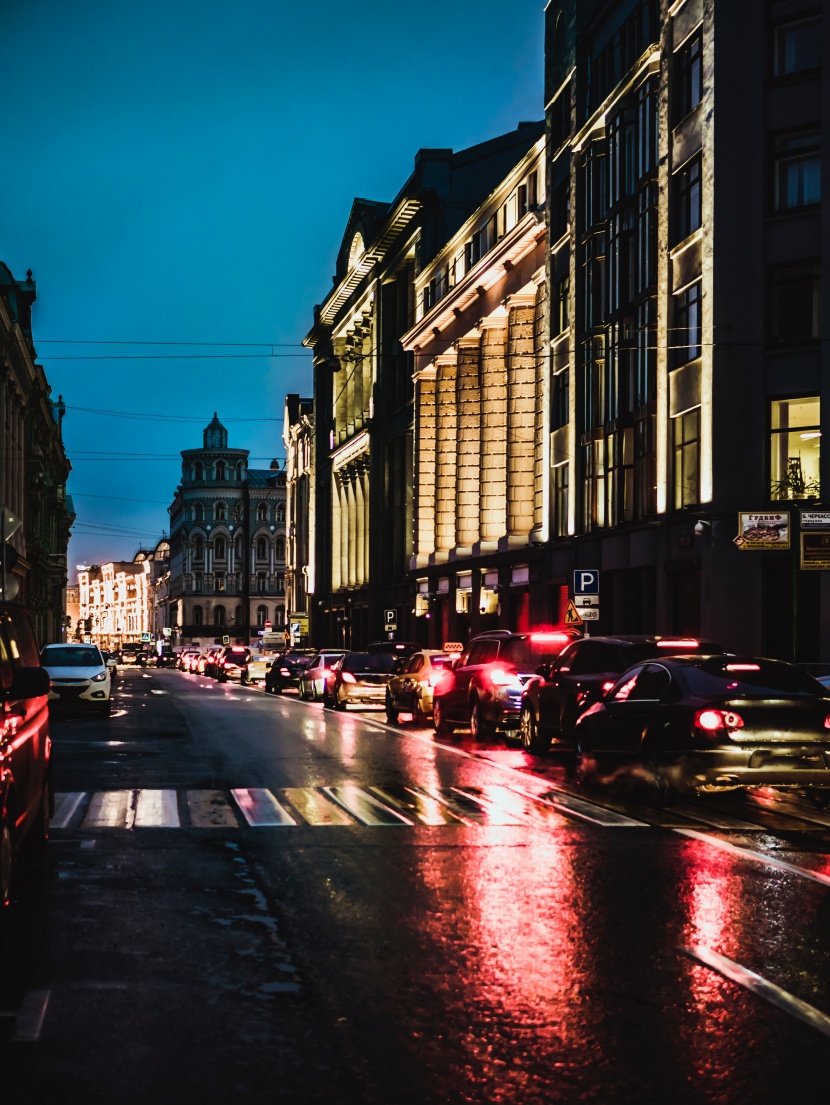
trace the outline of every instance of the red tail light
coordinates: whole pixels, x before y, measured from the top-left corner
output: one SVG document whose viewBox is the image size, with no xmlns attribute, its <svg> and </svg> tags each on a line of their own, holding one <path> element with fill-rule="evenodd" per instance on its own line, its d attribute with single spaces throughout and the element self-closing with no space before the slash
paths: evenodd
<svg viewBox="0 0 830 1105">
<path fill-rule="evenodd" d="M 605 694 L 612 689 L 614 685 L 614 681 L 607 681 L 602 684 L 602 690 L 603 694 Z"/>
<path fill-rule="evenodd" d="M 429 685 L 434 689 L 440 687 L 447 687 L 453 678 L 449 671 L 433 671 L 428 678 Z"/>
<path fill-rule="evenodd" d="M 692 639 L 662 639 L 656 642 L 658 648 L 671 648 L 696 649 L 700 647 L 700 643 Z"/>
<path fill-rule="evenodd" d="M 830 729 L 830 714 L 828 714 L 824 722 L 824 726 L 826 729 Z"/>
<path fill-rule="evenodd" d="M 530 638 L 533 642 L 544 643 L 557 643 L 564 644 L 569 643 L 572 638 L 567 633 L 557 632 L 537 632 L 531 634 Z"/>
<path fill-rule="evenodd" d="M 732 731 L 743 728 L 744 722 L 740 715 L 733 711 L 727 711 L 711 708 L 697 711 L 694 722 L 695 727 L 711 733 L 721 730 Z"/>
<path fill-rule="evenodd" d="M 326 668 L 321 670 L 320 675 L 323 679 L 327 679 L 334 673 L 329 669 Z"/>
<path fill-rule="evenodd" d="M 353 684 L 357 682 L 355 676 L 350 672 L 341 672 L 342 680 L 344 683 L 348 683 Z"/>
<path fill-rule="evenodd" d="M 513 686 L 511 685 L 522 686 L 515 672 L 511 672 L 505 668 L 499 667 L 494 667 L 487 672 L 490 682 L 495 686 Z"/>
</svg>

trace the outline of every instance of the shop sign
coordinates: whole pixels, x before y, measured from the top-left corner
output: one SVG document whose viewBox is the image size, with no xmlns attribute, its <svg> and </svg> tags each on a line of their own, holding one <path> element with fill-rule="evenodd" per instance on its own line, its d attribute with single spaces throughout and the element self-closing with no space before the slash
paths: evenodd
<svg viewBox="0 0 830 1105">
<path fill-rule="evenodd" d="M 742 551 L 780 549 L 785 550 L 790 548 L 790 513 L 739 513 L 739 534 L 732 540 Z"/>
<path fill-rule="evenodd" d="M 801 530 L 830 530 L 830 512 L 820 512 L 802 511 L 800 518 Z"/>
<path fill-rule="evenodd" d="M 811 532 L 801 534 L 801 568 L 807 570 L 830 570 L 830 533 Z"/>
</svg>

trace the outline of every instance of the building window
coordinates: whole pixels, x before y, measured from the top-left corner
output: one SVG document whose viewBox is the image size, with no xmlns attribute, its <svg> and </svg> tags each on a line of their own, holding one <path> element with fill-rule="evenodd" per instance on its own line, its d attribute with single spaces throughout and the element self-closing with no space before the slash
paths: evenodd
<svg viewBox="0 0 830 1105">
<path fill-rule="evenodd" d="M 276 593 L 279 595 L 284 595 L 285 591 L 285 578 L 283 574 L 279 573 L 276 577 Z"/>
<path fill-rule="evenodd" d="M 658 158 L 659 124 L 657 86 L 657 79 L 653 77 L 645 81 L 640 87 L 638 94 L 637 110 L 638 122 L 637 130 L 638 144 L 638 178 L 650 177 L 656 170 Z"/>
<path fill-rule="evenodd" d="M 225 521 L 227 517 L 226 504 L 220 501 L 215 504 L 214 511 L 214 516 L 216 521 Z"/>
<path fill-rule="evenodd" d="M 266 503 L 262 502 L 257 505 L 256 517 L 258 522 L 264 522 L 268 520 L 268 507 Z"/>
<path fill-rule="evenodd" d="M 776 211 L 790 210 L 818 204 L 821 198 L 821 170 L 819 136 L 817 132 L 792 135 L 779 135 L 773 141 L 773 204 Z"/>
<path fill-rule="evenodd" d="M 569 463 L 563 463 L 553 469 L 554 524 L 555 536 L 566 536 L 568 532 L 568 504 L 569 482 Z"/>
<path fill-rule="evenodd" d="M 275 553 L 277 560 L 283 560 L 285 557 L 285 541 L 281 539 L 276 540 Z"/>
<path fill-rule="evenodd" d="M 193 608 L 193 625 L 201 627 L 203 624 L 203 609 L 201 605 L 195 605 Z"/>
<path fill-rule="evenodd" d="M 243 478 L 243 470 L 244 472 L 243 464 L 240 460 L 236 465 L 236 480 L 240 482 Z"/>
<path fill-rule="evenodd" d="M 204 558 L 204 541 L 201 536 L 197 536 L 194 541 L 194 559 L 201 562 Z"/>
<path fill-rule="evenodd" d="M 672 367 L 677 367 L 700 357 L 701 353 L 701 283 L 697 282 L 675 296 L 674 325 L 672 342 L 673 350 Z"/>
<path fill-rule="evenodd" d="M 268 613 L 267 606 L 263 605 L 257 606 L 256 615 L 256 623 L 259 628 L 264 627 L 265 623 L 268 619 Z"/>
<path fill-rule="evenodd" d="M 570 279 L 568 275 L 561 280 L 555 283 L 554 288 L 553 317 L 552 336 L 555 337 L 567 330 L 569 326 L 569 309 Z"/>
<path fill-rule="evenodd" d="M 275 626 L 282 628 L 285 624 L 285 608 L 282 606 L 277 606 L 275 612 Z"/>
<path fill-rule="evenodd" d="M 771 453 L 770 474 L 772 499 L 795 499 L 820 496 L 820 397 L 774 400 L 771 406 Z"/>
<path fill-rule="evenodd" d="M 675 55 L 674 62 L 675 93 L 674 98 L 674 126 L 683 120 L 702 100 L 702 36 L 699 30 L 687 40 Z"/>
<path fill-rule="evenodd" d="M 194 517 L 195 521 L 200 522 L 204 521 L 204 510 L 203 506 L 201 502 L 197 502 L 194 507 Z"/>
<path fill-rule="evenodd" d="M 215 466 L 215 479 L 218 481 L 224 481 L 226 478 L 226 465 L 224 461 L 218 461 Z"/>
<path fill-rule="evenodd" d="M 552 431 L 568 424 L 569 418 L 569 371 L 567 368 L 553 376 L 552 409 Z M 562 458 L 553 458 L 555 463 Z"/>
<path fill-rule="evenodd" d="M 699 500 L 699 468 L 700 408 L 696 408 L 677 417 L 672 420 L 672 436 L 674 471 L 674 508 L 679 509 L 697 504 Z"/>
<path fill-rule="evenodd" d="M 256 547 L 256 558 L 259 560 L 265 560 L 267 556 L 267 540 L 263 537 L 257 538 Z"/>
<path fill-rule="evenodd" d="M 650 412 L 646 417 L 638 418 L 635 423 L 635 486 L 637 497 L 637 515 L 641 517 L 654 514 L 656 510 L 656 415 Z"/>
<path fill-rule="evenodd" d="M 265 592 L 267 588 L 267 574 L 263 572 L 258 572 L 256 576 L 256 587 L 258 592 Z"/>
<path fill-rule="evenodd" d="M 201 572 L 196 572 L 194 576 L 194 591 L 201 594 L 203 587 L 203 576 Z"/>
<path fill-rule="evenodd" d="M 681 242 L 701 227 L 702 216 L 701 193 L 701 162 L 699 156 L 687 163 L 674 177 L 672 182 L 674 205 L 674 244 Z"/>
<path fill-rule="evenodd" d="M 216 592 L 224 592 L 226 587 L 226 581 L 224 572 L 216 572 L 214 578 Z"/>
<path fill-rule="evenodd" d="M 217 605 L 214 609 L 214 625 L 224 627 L 226 624 L 226 614 L 225 607 L 221 605 Z"/>
<path fill-rule="evenodd" d="M 279 523 L 284 523 L 285 519 L 285 508 L 283 504 L 279 504 L 277 508 L 276 513 L 276 521 Z"/>
<path fill-rule="evenodd" d="M 770 271 L 769 306 L 768 316 L 771 341 L 778 344 L 792 344 L 813 341 L 819 338 L 819 269 L 817 261 L 775 266 Z"/>
<path fill-rule="evenodd" d="M 202 462 L 196 461 L 194 467 L 194 479 L 197 481 L 204 481 L 204 467 Z"/>
<path fill-rule="evenodd" d="M 227 545 L 224 537 L 216 537 L 214 544 L 214 552 L 216 560 L 225 560 L 227 553 Z"/>
<path fill-rule="evenodd" d="M 817 15 L 803 19 L 780 24 L 775 27 L 773 33 L 773 74 L 777 77 L 785 76 L 817 69 L 820 65 L 820 21 Z"/>
</svg>

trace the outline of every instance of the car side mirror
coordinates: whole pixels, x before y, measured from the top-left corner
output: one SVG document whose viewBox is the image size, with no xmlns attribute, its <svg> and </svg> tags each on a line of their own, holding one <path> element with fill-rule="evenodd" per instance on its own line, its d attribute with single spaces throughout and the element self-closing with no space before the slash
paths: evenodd
<svg viewBox="0 0 830 1105">
<path fill-rule="evenodd" d="M 45 668 L 38 666 L 23 666 L 14 670 L 9 696 L 12 699 L 27 699 L 45 696 L 49 694 L 51 684 L 49 674 Z"/>
</svg>

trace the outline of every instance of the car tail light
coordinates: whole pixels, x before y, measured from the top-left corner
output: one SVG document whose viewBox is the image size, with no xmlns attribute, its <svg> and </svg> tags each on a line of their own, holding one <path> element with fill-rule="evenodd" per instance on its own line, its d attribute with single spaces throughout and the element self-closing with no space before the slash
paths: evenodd
<svg viewBox="0 0 830 1105">
<path fill-rule="evenodd" d="M 725 711 L 708 707 L 707 709 L 696 711 L 694 725 L 706 732 L 715 732 L 721 730 L 733 731 L 744 727 L 744 722 L 740 715 L 733 711 Z"/>
<path fill-rule="evenodd" d="M 355 676 L 350 672 L 341 672 L 342 680 L 343 682 L 353 684 L 357 682 Z"/>
<path fill-rule="evenodd" d="M 537 632 L 531 634 L 531 641 L 541 643 L 554 643 L 565 644 L 570 642 L 571 638 L 568 634 L 560 632 Z"/>
<path fill-rule="evenodd" d="M 433 671 L 428 677 L 428 685 L 434 689 L 440 686 L 448 685 L 452 678 L 451 672 L 446 671 Z"/>
<path fill-rule="evenodd" d="M 825 729 L 830 729 L 830 714 L 828 714 L 825 719 L 824 724 Z"/>
<path fill-rule="evenodd" d="M 737 663 L 735 664 L 725 664 L 725 671 L 760 671 L 760 665 L 752 663 Z"/>
<path fill-rule="evenodd" d="M 331 670 L 327 668 L 325 668 L 320 671 L 320 675 L 323 679 L 327 679 L 333 674 Z"/>
<path fill-rule="evenodd" d="M 501 667 L 496 667 L 489 670 L 486 674 L 493 685 L 498 687 L 515 686 L 521 687 L 521 683 L 516 673 Z"/>
<path fill-rule="evenodd" d="M 280 669 L 280 674 L 284 676 L 289 676 L 290 678 L 291 673 L 289 669 L 283 667 L 283 668 Z"/>
<path fill-rule="evenodd" d="M 602 684 L 602 693 L 605 694 L 612 689 L 615 684 L 614 681 L 607 681 Z"/>
<path fill-rule="evenodd" d="M 671 648 L 696 649 L 700 647 L 700 643 L 696 640 L 692 639 L 662 639 L 656 642 L 658 648 Z"/>
</svg>

